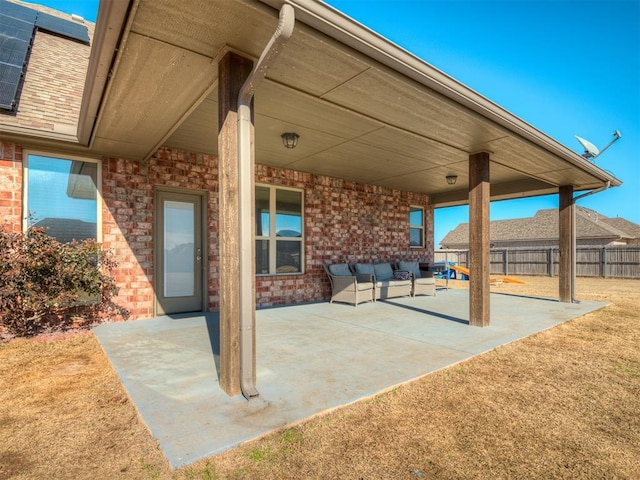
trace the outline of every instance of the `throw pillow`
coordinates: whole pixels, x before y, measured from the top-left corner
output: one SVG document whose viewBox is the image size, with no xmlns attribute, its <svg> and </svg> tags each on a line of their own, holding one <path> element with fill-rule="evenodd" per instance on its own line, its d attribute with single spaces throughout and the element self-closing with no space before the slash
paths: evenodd
<svg viewBox="0 0 640 480">
<path fill-rule="evenodd" d="M 404 271 L 399 270 L 395 271 L 394 272 L 394 278 L 398 280 L 409 280 L 411 275 L 408 271 Z"/>
<path fill-rule="evenodd" d="M 373 275 L 375 274 L 373 265 L 368 263 L 356 263 L 355 269 L 358 274 L 364 274 Z"/>
<path fill-rule="evenodd" d="M 393 271 L 389 263 L 380 263 L 374 265 L 374 270 L 377 281 L 383 281 L 388 280 L 393 278 Z"/>
<path fill-rule="evenodd" d="M 329 266 L 329 270 L 333 275 L 338 276 L 351 276 L 352 274 L 350 270 L 349 269 L 348 264 L 344 263 L 341 263 L 337 264 L 333 264 Z"/>
<path fill-rule="evenodd" d="M 411 272 L 414 276 L 414 278 L 421 278 L 421 273 L 419 267 L 419 263 L 414 261 L 400 261 L 398 264 L 398 269 Z"/>
</svg>

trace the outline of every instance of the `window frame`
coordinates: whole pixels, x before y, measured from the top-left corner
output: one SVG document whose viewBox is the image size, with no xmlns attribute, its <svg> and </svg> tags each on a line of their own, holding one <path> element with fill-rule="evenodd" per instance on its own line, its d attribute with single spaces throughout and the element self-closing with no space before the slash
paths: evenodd
<svg viewBox="0 0 640 480">
<path fill-rule="evenodd" d="M 260 187 L 269 189 L 269 235 L 259 235 L 254 231 L 254 249 L 256 243 L 260 240 L 269 242 L 269 264 L 268 273 L 258 273 L 256 267 L 256 276 L 263 276 L 301 275 L 305 273 L 305 215 L 305 191 L 302 189 L 277 185 L 260 183 L 256 183 L 254 187 L 254 196 L 256 188 Z M 277 211 L 276 206 L 278 190 L 291 191 L 300 193 L 301 197 L 300 213 L 301 217 L 301 228 L 300 237 L 281 237 L 277 236 L 276 227 L 276 221 Z M 295 241 L 300 242 L 300 272 L 277 272 L 277 240 L 284 241 Z M 254 212 L 256 212 L 256 202 L 254 198 Z"/>
<path fill-rule="evenodd" d="M 410 205 L 409 212 L 409 217 L 408 221 L 409 227 L 409 244 L 410 248 L 425 248 L 426 243 L 425 240 L 425 211 L 424 207 L 415 205 Z M 422 215 L 421 214 L 422 221 L 420 225 L 416 226 L 412 225 L 411 220 L 411 213 L 417 210 L 421 211 Z M 411 232 L 414 230 L 419 230 L 421 243 L 420 245 L 411 245 Z"/>
<path fill-rule="evenodd" d="M 36 150 L 24 150 L 22 183 L 23 192 L 22 201 L 22 228 L 23 232 L 27 232 L 29 228 L 29 160 L 32 156 L 51 158 L 56 160 L 71 161 L 76 161 L 96 164 L 97 168 L 96 175 L 96 241 L 101 244 L 103 239 L 102 218 L 103 203 L 102 190 L 102 162 L 95 158 Z"/>
</svg>

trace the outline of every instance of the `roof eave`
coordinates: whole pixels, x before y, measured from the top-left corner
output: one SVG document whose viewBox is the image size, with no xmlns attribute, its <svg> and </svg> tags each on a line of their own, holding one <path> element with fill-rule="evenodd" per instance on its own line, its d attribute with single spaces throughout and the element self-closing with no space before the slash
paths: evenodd
<svg viewBox="0 0 640 480">
<path fill-rule="evenodd" d="M 477 92 L 451 77 L 368 28 L 328 5 L 317 0 L 265 0 L 259 0 L 277 10 L 285 3 L 291 4 L 296 10 L 296 19 L 362 53 L 391 69 L 439 93 L 513 133 L 523 139 L 594 176 L 604 183 L 609 182 L 612 187 L 622 185 L 621 181 L 575 152 Z"/>
<path fill-rule="evenodd" d="M 42 139 L 42 141 L 56 143 L 67 143 L 74 144 L 78 143 L 75 135 L 69 133 L 65 133 L 43 130 L 36 128 L 26 126 L 0 125 L 0 133 L 2 133 L 2 138 L 8 141 L 17 141 L 28 142 L 32 139 Z"/>
<path fill-rule="evenodd" d="M 96 25 L 84 89 L 78 125 L 78 140 L 81 145 L 88 146 L 91 141 L 94 127 L 102 102 L 113 65 L 125 28 L 131 5 L 137 0 L 106 1 L 99 1 L 99 7 Z"/>
<path fill-rule="evenodd" d="M 88 148 L 79 144 L 75 135 L 52 132 L 26 127 L 19 127 L 7 125 L 0 126 L 0 136 L 4 141 L 19 144 L 25 149 L 46 151 L 51 152 L 62 152 L 86 156 L 91 156 Z"/>
</svg>

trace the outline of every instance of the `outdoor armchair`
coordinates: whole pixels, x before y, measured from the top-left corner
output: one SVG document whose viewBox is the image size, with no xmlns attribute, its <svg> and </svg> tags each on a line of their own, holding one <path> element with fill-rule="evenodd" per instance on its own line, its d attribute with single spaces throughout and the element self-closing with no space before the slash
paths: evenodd
<svg viewBox="0 0 640 480">
<path fill-rule="evenodd" d="M 352 273 L 347 263 L 336 263 L 338 264 L 323 265 L 330 281 L 332 290 L 330 304 L 334 301 L 348 303 L 356 306 L 360 303 L 368 301 L 375 301 L 373 277 L 370 275 L 361 275 Z"/>
<path fill-rule="evenodd" d="M 421 295 L 436 295 L 436 289 L 435 278 L 433 277 L 433 273 L 421 271 L 419 267 L 419 263 L 414 261 L 400 261 L 398 264 L 398 270 L 409 271 L 411 274 L 413 286 L 412 291 L 412 296 Z"/>
</svg>

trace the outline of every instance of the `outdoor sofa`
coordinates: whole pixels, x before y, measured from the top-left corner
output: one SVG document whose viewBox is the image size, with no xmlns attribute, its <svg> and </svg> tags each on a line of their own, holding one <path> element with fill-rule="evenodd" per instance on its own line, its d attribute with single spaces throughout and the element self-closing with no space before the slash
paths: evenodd
<svg viewBox="0 0 640 480">
<path fill-rule="evenodd" d="M 375 286 L 374 290 L 375 300 L 405 296 L 410 296 L 412 292 L 412 282 L 410 272 L 394 270 L 391 263 L 355 263 L 351 266 L 355 273 L 361 275 L 371 275 Z"/>
<path fill-rule="evenodd" d="M 337 263 L 329 265 L 323 265 L 330 281 L 332 290 L 330 303 L 335 301 L 352 304 L 356 306 L 360 303 L 368 301 L 375 301 L 374 290 L 374 283 L 372 275 L 359 275 L 352 272 L 347 263 Z"/>
</svg>

